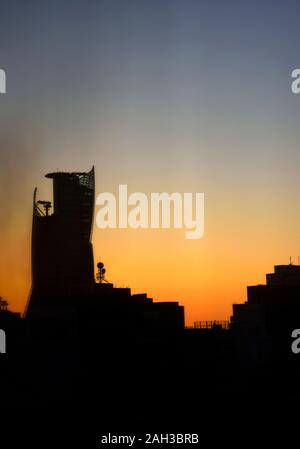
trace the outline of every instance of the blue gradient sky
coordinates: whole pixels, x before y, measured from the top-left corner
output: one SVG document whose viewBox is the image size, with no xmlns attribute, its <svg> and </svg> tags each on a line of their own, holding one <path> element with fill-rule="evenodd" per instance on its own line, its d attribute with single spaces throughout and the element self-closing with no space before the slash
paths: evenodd
<svg viewBox="0 0 300 449">
<path fill-rule="evenodd" d="M 299 41 L 300 5 L 298 1 L 211 1 L 181 0 L 13 1 L 0 2 L 0 67 L 6 70 L 8 94 L 0 97 L 1 210 L 0 227 L 5 252 L 0 257 L 0 294 L 5 295 L 17 308 L 21 308 L 29 286 L 29 242 L 32 187 L 38 186 L 41 193 L 48 194 L 50 185 L 41 175 L 54 170 L 87 170 L 95 164 L 97 176 L 97 191 L 116 191 L 119 184 L 128 184 L 131 191 L 192 191 L 205 192 L 207 217 L 205 238 L 195 243 L 180 242 L 184 235 L 175 234 L 162 241 L 160 233 L 138 234 L 136 243 L 129 231 L 95 231 L 95 253 L 107 258 L 112 266 L 122 267 L 111 272 L 118 283 L 129 283 L 134 289 L 146 288 L 157 298 L 168 299 L 164 288 L 183 300 L 189 311 L 187 317 L 209 319 L 219 314 L 222 319 L 230 313 L 230 303 L 239 300 L 246 283 L 260 281 L 264 272 L 270 270 L 273 263 L 288 262 L 288 256 L 299 254 L 299 186 L 300 96 L 291 94 L 291 71 L 300 66 Z M 141 237 L 152 242 L 157 253 L 172 253 L 175 267 L 184 259 L 188 273 L 183 279 L 173 278 L 170 266 L 162 275 L 165 282 L 149 273 L 147 262 L 152 257 L 151 248 L 144 244 L 144 253 L 140 254 Z M 144 267 L 145 275 L 137 271 L 133 261 L 121 259 L 116 243 L 130 250 Z M 230 271 L 223 277 L 224 263 Z M 224 283 L 216 286 L 215 276 Z M 14 276 L 14 286 L 7 280 Z M 164 265 L 170 262 L 162 257 Z"/>
</svg>

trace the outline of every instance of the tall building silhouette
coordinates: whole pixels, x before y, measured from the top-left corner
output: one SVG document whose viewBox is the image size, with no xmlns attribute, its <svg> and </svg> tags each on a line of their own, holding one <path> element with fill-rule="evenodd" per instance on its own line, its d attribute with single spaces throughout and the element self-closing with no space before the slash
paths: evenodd
<svg viewBox="0 0 300 449">
<path fill-rule="evenodd" d="M 154 302 L 144 294 L 131 294 L 130 288 L 116 288 L 110 283 L 95 283 L 94 272 L 93 247 L 91 241 L 94 208 L 95 180 L 94 167 L 89 173 L 77 172 L 68 173 L 62 172 L 50 173 L 45 176 L 53 180 L 53 208 L 50 201 L 37 200 L 37 189 L 34 193 L 32 232 L 32 288 L 26 311 L 26 317 L 49 319 L 52 327 L 54 318 L 68 320 L 64 323 L 65 329 L 73 318 L 77 327 L 90 329 L 90 320 L 95 321 L 97 329 L 119 329 L 146 331 L 158 333 L 184 328 L 184 308 L 176 302 Z"/>
<path fill-rule="evenodd" d="M 76 293 L 90 289 L 94 285 L 93 251 L 91 240 L 94 206 L 95 179 L 93 167 L 89 173 L 75 172 L 71 173 L 59 172 L 46 174 L 46 178 L 53 179 L 53 208 L 50 201 L 37 200 L 37 188 L 34 193 L 32 231 L 32 289 L 27 309 L 27 315 L 47 302 L 45 298 L 51 296 L 51 301 L 58 296 L 62 296 L 66 298 Z"/>
</svg>

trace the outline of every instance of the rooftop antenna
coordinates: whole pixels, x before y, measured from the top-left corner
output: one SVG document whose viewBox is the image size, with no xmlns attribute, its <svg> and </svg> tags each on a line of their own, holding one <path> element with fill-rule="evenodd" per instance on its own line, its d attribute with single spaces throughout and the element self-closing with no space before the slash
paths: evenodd
<svg viewBox="0 0 300 449">
<path fill-rule="evenodd" d="M 292 265 L 292 257 L 290 255 L 290 265 Z"/>
<path fill-rule="evenodd" d="M 104 268 L 104 264 L 102 262 L 98 262 L 97 265 L 98 271 L 96 275 L 96 278 L 100 284 L 104 282 L 108 283 L 108 281 L 105 277 L 106 269 Z"/>
</svg>

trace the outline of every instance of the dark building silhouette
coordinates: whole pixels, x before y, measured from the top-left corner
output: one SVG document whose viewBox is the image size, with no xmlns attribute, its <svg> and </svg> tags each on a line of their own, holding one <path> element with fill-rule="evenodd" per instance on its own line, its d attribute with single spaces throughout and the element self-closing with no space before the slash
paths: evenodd
<svg viewBox="0 0 300 449">
<path fill-rule="evenodd" d="M 148 329 L 157 332 L 165 332 L 173 330 L 184 330 L 184 309 L 175 302 L 155 303 L 144 294 L 131 295 L 130 288 L 114 288 L 113 284 L 102 282 L 96 283 L 94 277 L 93 250 L 91 240 L 94 208 L 95 178 L 94 169 L 87 173 L 78 172 L 70 173 L 59 172 L 47 174 L 47 178 L 53 179 L 53 192 L 54 206 L 48 201 L 38 201 L 34 192 L 32 236 L 32 288 L 26 313 L 27 318 L 51 318 L 51 326 L 53 317 L 65 318 L 69 322 L 71 316 L 85 317 L 85 324 L 91 316 L 98 321 L 98 328 L 107 329 L 139 329 L 144 332 Z"/>
<path fill-rule="evenodd" d="M 247 301 L 243 304 L 233 304 L 233 315 L 231 318 L 231 324 L 232 328 L 250 328 L 275 333 L 287 325 L 290 327 L 299 323 L 300 301 L 300 265 L 288 264 L 290 265 L 279 265 L 274 267 L 274 273 L 266 274 L 266 285 L 247 286 Z"/>
<path fill-rule="evenodd" d="M 105 280 L 103 263 L 98 263 L 97 283 L 94 278 L 92 243 L 90 239 L 93 219 L 94 197 L 94 170 L 88 173 L 53 173 L 46 176 L 54 181 L 54 209 L 49 201 L 37 201 L 35 191 L 34 200 L 32 237 L 32 288 L 23 327 L 22 342 L 28 368 L 22 377 L 23 386 L 17 390 L 16 401 L 25 396 L 25 401 L 30 406 L 57 410 L 57 406 L 77 410 L 87 410 L 90 417 L 93 409 L 101 404 L 101 422 L 123 422 L 125 416 L 131 423 L 147 419 L 154 413 L 164 415 L 164 408 L 154 411 L 161 398 L 168 401 L 168 409 L 179 400 L 173 395 L 177 388 L 177 375 L 183 364 L 184 307 L 175 302 L 155 302 L 144 293 L 132 294 L 130 288 L 117 288 Z M 162 382 L 156 374 L 162 372 L 169 381 Z"/>
<path fill-rule="evenodd" d="M 239 381 L 245 386 L 246 381 L 250 391 L 254 391 L 259 398 L 269 396 L 272 400 L 287 401 L 287 398 L 300 401 L 300 396 L 291 379 L 300 374 L 300 358 L 291 351 L 293 329 L 300 329 L 300 266 L 290 264 L 275 266 L 274 273 L 266 274 L 266 285 L 247 286 L 247 301 L 243 304 L 234 304 L 231 320 L 231 332 L 236 355 L 236 366 L 240 371 Z"/>
<path fill-rule="evenodd" d="M 95 186 L 94 167 L 89 173 L 66 173 L 60 172 L 47 174 L 46 177 L 53 180 L 53 198 L 54 202 L 53 209 L 51 202 L 36 200 L 37 189 L 34 193 L 32 235 L 32 289 L 27 310 L 28 316 L 47 304 L 47 297 L 53 306 L 56 297 L 65 297 L 65 302 L 68 297 L 90 289 L 94 283 L 93 251 L 91 241 L 94 207 L 94 196 Z M 63 307 L 63 302 L 59 305 Z"/>
</svg>

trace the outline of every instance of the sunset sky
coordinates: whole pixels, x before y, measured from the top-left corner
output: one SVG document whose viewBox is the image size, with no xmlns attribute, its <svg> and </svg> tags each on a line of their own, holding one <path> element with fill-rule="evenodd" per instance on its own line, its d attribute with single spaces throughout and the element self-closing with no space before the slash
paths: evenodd
<svg viewBox="0 0 300 449">
<path fill-rule="evenodd" d="M 1 157 L 0 198 L 0 294 L 10 302 L 12 309 L 22 311 L 30 289 L 30 239 L 33 189 L 38 186 L 39 198 L 51 199 L 51 181 L 44 178 L 44 174 L 55 170 L 88 171 L 94 164 L 96 172 L 96 194 L 106 191 L 116 193 L 120 184 L 127 184 L 130 192 L 205 192 L 205 234 L 201 240 L 185 240 L 183 230 L 94 230 L 93 238 L 95 261 L 102 260 L 107 268 L 107 278 L 118 286 L 130 286 L 133 292 L 146 292 L 156 300 L 177 300 L 185 306 L 186 321 L 189 325 L 195 320 L 229 319 L 232 303 L 246 301 L 246 285 L 262 283 L 275 264 L 288 263 L 291 255 L 296 263 L 300 249 L 299 169 L 300 165 L 300 96 L 291 92 L 291 71 L 300 67 L 299 1 L 262 0 L 258 1 L 227 0 L 128 0 L 18 1 L 10 0 L 0 4 L 0 66 L 7 74 L 7 95 L 0 95 L 0 151 Z"/>
</svg>

